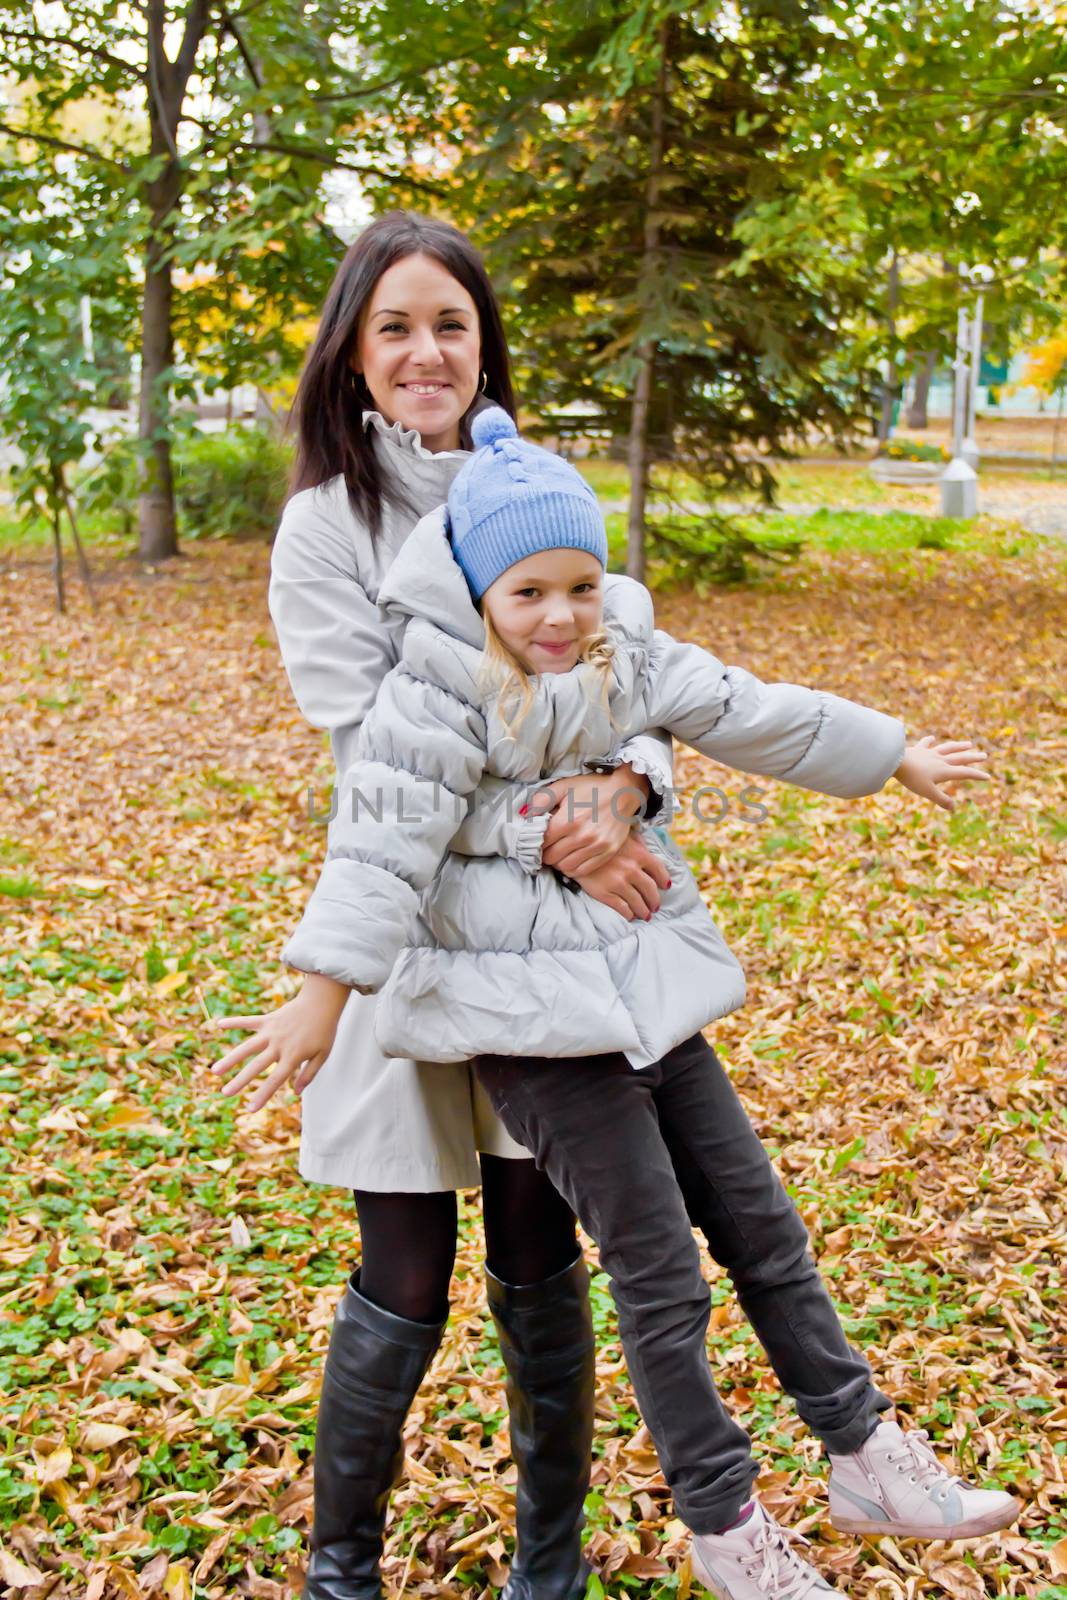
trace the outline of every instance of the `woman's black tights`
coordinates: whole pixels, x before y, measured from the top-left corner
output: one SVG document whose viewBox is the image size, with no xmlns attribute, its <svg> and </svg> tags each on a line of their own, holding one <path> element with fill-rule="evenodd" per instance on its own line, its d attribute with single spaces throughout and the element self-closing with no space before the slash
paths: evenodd
<svg viewBox="0 0 1067 1600">
<path fill-rule="evenodd" d="M 447 1315 L 449 1286 L 455 1258 L 457 1234 L 457 1204 L 455 1191 L 432 1193 L 388 1193 L 355 1190 L 362 1249 L 360 1291 L 369 1301 L 411 1321 L 436 1324 Z M 515 1286 L 541 1282 L 573 1264 L 578 1251 L 574 1215 L 533 1161 L 480 1156 L 487 1265 L 495 1277 Z"/>
</svg>

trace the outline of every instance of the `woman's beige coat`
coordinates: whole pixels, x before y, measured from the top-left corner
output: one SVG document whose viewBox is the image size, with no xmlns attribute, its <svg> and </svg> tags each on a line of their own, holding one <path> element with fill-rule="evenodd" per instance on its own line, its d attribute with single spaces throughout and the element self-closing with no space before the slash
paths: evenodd
<svg viewBox="0 0 1067 1600">
<path fill-rule="evenodd" d="M 469 452 L 430 453 L 416 434 L 371 412 L 365 415 L 384 471 L 408 502 L 404 510 L 387 503 L 380 535 L 375 540 L 351 509 L 342 478 L 296 495 L 287 504 L 273 550 L 269 604 L 289 682 L 302 712 L 313 725 L 328 730 L 339 774 L 352 764 L 362 723 L 383 681 L 399 659 L 406 619 L 382 617 L 376 603 L 385 574 L 419 519 L 442 502 Z M 522 1157 L 483 1097 L 466 1062 L 443 1064 L 384 1057 L 375 1040 L 376 996 L 353 993 L 344 1009 L 332 1054 L 302 1099 L 301 1173 L 310 1180 L 369 1190 L 425 1192 L 478 1185 L 477 1151 Z M 660 795 L 671 789 L 670 743 L 661 736 L 646 735 L 625 744 L 618 756 L 646 775 Z M 494 839 L 469 838 L 465 847 L 477 854 L 497 850 L 513 855 L 520 846 L 519 828 L 498 829 Z M 625 592 L 629 581 L 618 577 L 608 584 Z"/>
</svg>

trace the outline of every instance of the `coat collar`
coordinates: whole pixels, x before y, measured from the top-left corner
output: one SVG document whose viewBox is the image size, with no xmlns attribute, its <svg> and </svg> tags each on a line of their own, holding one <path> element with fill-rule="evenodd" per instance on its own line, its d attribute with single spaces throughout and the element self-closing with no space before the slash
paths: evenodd
<svg viewBox="0 0 1067 1600">
<path fill-rule="evenodd" d="M 404 509 L 406 525 L 410 526 L 409 517 L 420 517 L 445 500 L 454 479 L 470 456 L 470 452 L 463 450 L 435 452 L 426 449 L 417 430 L 404 428 L 399 422 L 390 424 L 376 411 L 364 412 L 364 424 L 368 437 L 372 438 L 376 455 L 384 477 L 393 488 L 396 504 Z"/>
<path fill-rule="evenodd" d="M 445 505 L 440 505 L 418 522 L 389 568 L 378 594 L 378 606 L 390 618 L 421 618 L 479 651 L 485 647 L 485 627 L 460 568 L 454 558 L 448 536 Z"/>
</svg>

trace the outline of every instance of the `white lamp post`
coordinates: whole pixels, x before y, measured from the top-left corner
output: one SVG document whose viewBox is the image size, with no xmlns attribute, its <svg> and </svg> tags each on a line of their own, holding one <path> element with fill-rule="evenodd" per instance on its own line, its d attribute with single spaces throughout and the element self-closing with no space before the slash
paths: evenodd
<svg viewBox="0 0 1067 1600">
<path fill-rule="evenodd" d="M 977 514 L 977 476 L 974 468 L 963 455 L 963 448 L 969 390 L 968 375 L 968 318 L 962 306 L 958 312 L 956 357 L 952 364 L 954 375 L 953 408 L 953 458 L 940 479 L 942 511 L 944 517 L 971 518 Z"/>
<path fill-rule="evenodd" d="M 980 454 L 976 439 L 976 422 L 980 369 L 984 295 L 979 292 L 973 317 L 970 323 L 970 380 L 968 385 L 966 434 L 962 441 L 960 453 L 973 468 L 978 469 Z"/>
<path fill-rule="evenodd" d="M 977 264 L 970 269 L 969 275 L 971 282 L 978 285 L 978 293 L 970 330 L 971 365 L 967 417 L 965 433 L 960 453 L 976 470 L 979 464 L 980 454 L 976 439 L 976 423 L 981 362 L 984 296 L 984 289 L 993 279 L 995 274 L 987 264 Z"/>
</svg>

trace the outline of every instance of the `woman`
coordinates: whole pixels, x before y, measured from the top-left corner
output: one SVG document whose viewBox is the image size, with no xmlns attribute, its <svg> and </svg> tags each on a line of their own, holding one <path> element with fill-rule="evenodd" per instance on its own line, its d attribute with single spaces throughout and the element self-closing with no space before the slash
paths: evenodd
<svg viewBox="0 0 1067 1600">
<path fill-rule="evenodd" d="M 442 1335 L 456 1241 L 456 1188 L 482 1185 L 487 1253 L 487 1294 L 505 1360 L 513 1455 L 518 1468 L 517 1545 L 505 1600 L 576 1600 L 587 1581 L 579 1541 L 592 1435 L 593 1347 L 586 1276 L 570 1210 L 498 1121 L 468 1066 L 383 1059 L 373 1041 L 374 996 L 349 995 L 329 1057 L 307 1061 L 293 1083 L 303 1095 L 301 1173 L 313 1181 L 344 1184 L 354 1190 L 363 1254 L 338 1307 L 324 1373 L 314 1454 L 315 1514 L 305 1600 L 381 1600 L 379 1569 L 387 1496 L 401 1468 L 403 1419 Z M 468 420 L 478 406 L 492 401 L 515 413 L 501 318 L 484 268 L 468 240 L 444 223 L 396 212 L 369 225 L 347 254 L 330 291 L 297 396 L 298 449 L 294 486 L 274 547 L 269 602 L 292 691 L 309 722 L 329 730 L 336 764 L 345 771 L 362 721 L 399 652 L 396 625 L 382 622 L 375 604 L 382 577 L 419 518 L 442 501 L 469 452 Z M 671 783 L 669 741 L 645 735 L 624 748 L 617 770 L 555 784 L 556 814 L 512 823 L 490 806 L 475 808 L 454 846 L 472 855 L 517 854 L 530 827 L 543 832 L 543 860 L 627 917 L 651 917 L 668 882 L 665 866 L 631 831 L 627 819 L 646 798 L 650 815 Z M 257 1035 L 255 1056 L 231 1090 L 264 1069 L 280 1040 Z M 261 1106 L 290 1070 L 279 1066 L 250 1102 Z M 294 1017 L 316 997 L 313 976 L 290 1005 Z M 221 1025 L 259 1028 L 266 1018 L 220 1019 Z"/>
</svg>

